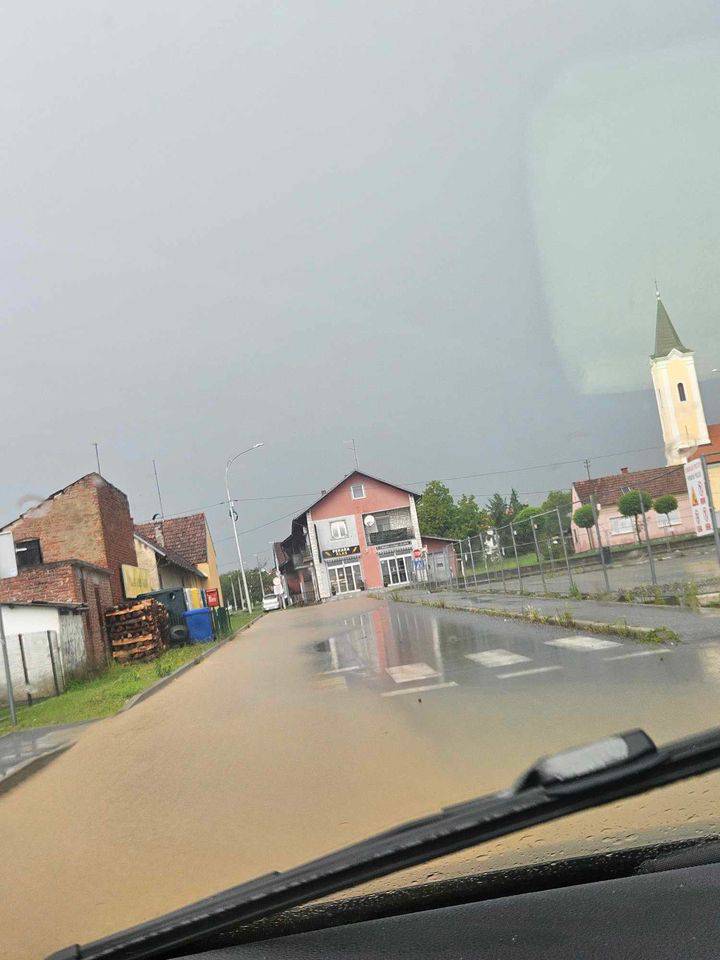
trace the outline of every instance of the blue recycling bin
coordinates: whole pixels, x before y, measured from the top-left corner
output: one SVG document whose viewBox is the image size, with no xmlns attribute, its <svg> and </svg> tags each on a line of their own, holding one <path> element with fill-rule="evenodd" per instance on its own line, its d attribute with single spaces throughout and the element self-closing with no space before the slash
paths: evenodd
<svg viewBox="0 0 720 960">
<path fill-rule="evenodd" d="M 188 636 L 191 643 L 198 643 L 210 641 L 214 638 L 211 608 L 203 607 L 184 611 L 182 615 L 188 628 Z"/>
</svg>

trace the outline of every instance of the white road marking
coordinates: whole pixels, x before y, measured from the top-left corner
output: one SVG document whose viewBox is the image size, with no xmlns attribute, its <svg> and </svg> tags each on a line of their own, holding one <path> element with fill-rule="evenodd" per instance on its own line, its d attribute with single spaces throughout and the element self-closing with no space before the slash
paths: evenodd
<svg viewBox="0 0 720 960">
<path fill-rule="evenodd" d="M 669 648 L 660 648 L 651 650 L 637 652 L 602 658 L 606 661 L 622 660 L 626 659 L 649 656 L 673 651 Z"/>
<path fill-rule="evenodd" d="M 386 668 L 386 671 L 396 683 L 404 683 L 412 681 L 416 681 L 438 676 L 438 672 L 424 662 L 400 665 Z"/>
<path fill-rule="evenodd" d="M 467 658 L 489 668 L 503 667 L 525 662 L 530 662 L 532 658 L 511 652 L 504 649 L 494 649 L 492 650 L 479 652 L 465 655 Z"/>
<path fill-rule="evenodd" d="M 448 681 L 450 682 L 445 682 L 423 686 L 388 691 L 381 694 L 384 697 L 421 693 L 427 691 L 455 687 L 459 685 L 454 681 Z"/>
<path fill-rule="evenodd" d="M 339 674 L 360 669 L 360 665 L 356 665 L 324 671 L 321 675 L 325 676 L 330 675 Z"/>
<path fill-rule="evenodd" d="M 540 667 L 506 673 L 497 675 L 497 679 L 505 679 L 542 673 L 564 669 L 561 665 L 554 665 L 552 666 Z"/>
<path fill-rule="evenodd" d="M 325 676 L 319 675 L 314 679 L 315 686 L 321 689 L 340 689 L 347 690 L 347 679 L 343 676 Z"/>
<path fill-rule="evenodd" d="M 621 646 L 622 644 L 616 641 L 607 640 L 591 636 L 572 636 L 544 642 L 548 645 L 556 646 L 569 649 L 586 650 L 596 650 L 607 649 L 612 647 Z"/>
</svg>

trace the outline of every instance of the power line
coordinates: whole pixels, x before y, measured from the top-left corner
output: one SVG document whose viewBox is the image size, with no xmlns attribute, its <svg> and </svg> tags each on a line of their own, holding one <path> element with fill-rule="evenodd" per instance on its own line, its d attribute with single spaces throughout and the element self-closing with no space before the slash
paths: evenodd
<svg viewBox="0 0 720 960">
<path fill-rule="evenodd" d="M 645 447 L 632 450 L 617 451 L 588 458 L 575 458 L 522 467 L 516 467 L 473 474 L 453 476 L 449 477 L 431 478 L 442 482 L 448 482 L 460 480 L 481 478 L 506 474 L 523 472 L 578 463 L 583 463 L 634 453 L 658 450 L 660 446 Z M 421 486 L 431 481 L 425 480 L 405 482 L 405 486 Z"/>
<path fill-rule="evenodd" d="M 588 458 L 575 458 L 521 467 L 512 467 L 504 469 L 473 474 L 448 477 L 432 478 L 441 482 L 450 482 L 459 480 L 474 479 L 529 471 L 605 459 L 617 456 L 622 456 L 635 453 L 655 451 L 663 448 L 657 445 L 654 446 L 618 451 L 596 455 Z M 283 499 L 315 497 L 319 491 L 304 493 L 247 498 L 233 498 L 233 502 L 259 502 Z M 295 510 L 238 533 L 243 535 L 257 531 L 280 521 L 297 515 Z M 170 519 L 221 506 L 227 506 L 227 499 L 214 504 L 174 515 Z M 528 496 L 546 494 L 554 487 L 547 490 L 527 491 L 518 491 L 519 495 Z M 421 486 L 429 482 L 428 479 L 404 483 L 408 486 Z M 476 496 L 489 497 L 494 494 L 476 493 Z M 233 538 L 227 537 L 216 541 L 220 543 Z"/>
</svg>

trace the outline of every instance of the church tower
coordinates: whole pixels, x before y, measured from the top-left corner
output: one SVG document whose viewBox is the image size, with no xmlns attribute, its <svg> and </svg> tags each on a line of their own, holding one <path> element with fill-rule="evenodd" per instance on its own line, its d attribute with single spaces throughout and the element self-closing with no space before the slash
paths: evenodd
<svg viewBox="0 0 720 960">
<path fill-rule="evenodd" d="M 693 352 L 683 345 L 657 292 L 657 307 L 655 349 L 651 359 L 651 371 L 665 445 L 666 463 L 670 465 L 685 463 L 697 447 L 710 442 L 695 366 Z"/>
</svg>

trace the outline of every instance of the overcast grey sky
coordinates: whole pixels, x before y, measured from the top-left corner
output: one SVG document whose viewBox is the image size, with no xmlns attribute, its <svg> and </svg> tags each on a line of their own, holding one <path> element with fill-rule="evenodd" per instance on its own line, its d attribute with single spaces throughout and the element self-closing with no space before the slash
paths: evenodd
<svg viewBox="0 0 720 960">
<path fill-rule="evenodd" d="M 683 339 L 696 349 L 701 377 L 720 364 L 717 341 L 720 111 L 720 28 L 716 3 L 626 2 L 319 2 L 66 2 L 4 5 L 0 45 L 4 74 L 0 97 L 3 283 L 2 333 L 2 520 L 15 516 L 28 495 L 44 495 L 94 468 L 93 440 L 100 441 L 104 475 L 128 493 L 136 521 L 157 511 L 151 459 L 158 459 L 166 513 L 188 512 L 222 500 L 224 460 L 258 438 L 266 444 L 234 467 L 234 494 L 240 497 L 298 497 L 247 502 L 239 507 L 241 530 L 299 510 L 352 466 L 345 438 L 357 437 L 361 467 L 403 483 L 650 447 L 661 442 L 647 371 L 654 323 L 654 274 Z M 580 465 L 453 482 L 451 487 L 483 498 L 513 482 L 532 499 L 583 474 Z M 659 449 L 597 460 L 597 473 L 663 462 Z M 233 558 L 227 518 L 217 506 L 207 511 L 224 568 Z M 249 556 L 288 531 L 287 519 L 242 538 Z M 708 417 L 720 420 L 718 382 L 703 384 Z"/>
</svg>

